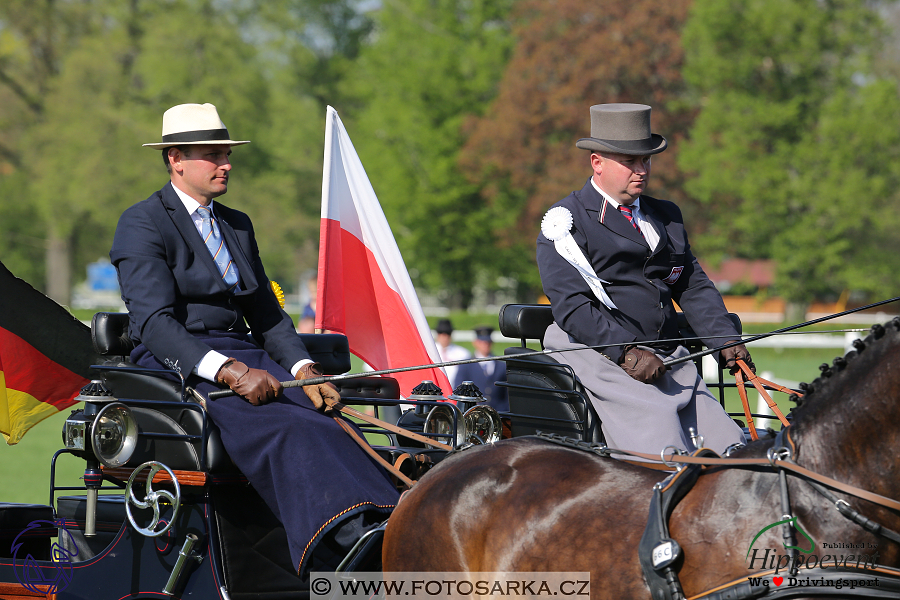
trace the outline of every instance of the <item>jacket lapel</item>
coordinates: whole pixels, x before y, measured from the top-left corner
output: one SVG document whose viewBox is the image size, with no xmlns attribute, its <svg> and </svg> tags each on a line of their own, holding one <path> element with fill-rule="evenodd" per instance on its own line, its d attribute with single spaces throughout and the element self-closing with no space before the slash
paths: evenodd
<svg viewBox="0 0 900 600">
<path fill-rule="evenodd" d="M 240 242 L 236 233 L 220 210 L 216 213 L 217 221 L 230 253 L 237 266 L 240 278 L 240 284 L 241 290 L 238 295 L 255 292 L 259 284 L 256 279 L 254 271 L 250 262 Z"/>
<path fill-rule="evenodd" d="M 603 196 L 596 191 L 589 179 L 582 191 L 582 194 L 586 194 L 600 206 L 598 221 L 613 233 L 643 245 L 649 247 L 643 236 L 628 220 L 624 215 Z"/>
<path fill-rule="evenodd" d="M 179 233 L 201 263 L 205 265 L 216 288 L 221 288 L 217 291 L 226 291 L 226 286 L 216 265 L 208 249 L 204 243 L 195 225 L 180 199 L 173 189 L 171 182 L 163 187 L 161 197 L 162 202 Z"/>
<path fill-rule="evenodd" d="M 641 197 L 641 210 L 643 214 L 652 224 L 659 236 L 659 241 L 652 253 L 654 256 L 667 246 L 668 242 L 668 235 L 665 225 L 658 217 L 652 207 L 647 197 Z"/>
</svg>

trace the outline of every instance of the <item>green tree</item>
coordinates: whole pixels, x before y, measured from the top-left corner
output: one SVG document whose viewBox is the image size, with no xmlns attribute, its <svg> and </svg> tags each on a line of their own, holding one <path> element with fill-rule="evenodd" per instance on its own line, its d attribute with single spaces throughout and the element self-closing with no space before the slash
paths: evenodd
<svg viewBox="0 0 900 600">
<path fill-rule="evenodd" d="M 414 281 L 430 289 L 448 293 L 448 302 L 466 307 L 470 301 L 473 284 L 480 283 L 490 288 L 502 272 L 502 250 L 493 229 L 497 219 L 506 218 L 482 200 L 478 185 L 467 180 L 458 165 L 459 152 L 466 139 L 464 127 L 467 117 L 481 113 L 493 97 L 511 46 L 507 17 L 512 0 L 410 0 L 387 0 L 377 13 L 373 44 L 363 48 L 352 75 L 347 80 L 348 110 L 336 104 L 363 161 Z"/>
<path fill-rule="evenodd" d="M 302 270 L 315 262 L 318 221 L 318 183 L 321 179 L 321 112 L 314 101 L 293 89 L 284 64 L 271 61 L 270 48 L 257 40 L 247 39 L 234 3 L 188 0 L 161 3 L 149 1 L 75 0 L 68 2 L 9 2 L 0 7 L 0 98 L 11 100 L 0 105 L 0 122 L 9 133 L 0 145 L 0 207 L 15 219 L 3 222 L 3 244 L 16 249 L 11 259 L 24 261 L 41 242 L 47 247 L 46 289 L 58 302 L 67 303 L 73 272 L 83 272 L 84 265 L 108 254 L 117 218 L 126 207 L 146 197 L 167 180 L 159 153 L 139 145 L 159 138 L 161 115 L 166 108 L 182 102 L 210 102 L 216 104 L 233 133 L 254 142 L 235 151 L 236 174 L 231 193 L 222 200 L 248 212 L 256 219 L 263 256 L 272 277 L 293 284 Z M 20 222 L 31 226 L 11 231 Z M 37 276 L 42 269 L 32 268 L 28 272 Z"/>
<path fill-rule="evenodd" d="M 899 179 L 897 127 L 888 126 L 900 106 L 896 79 L 880 76 L 872 65 L 884 32 L 873 5 L 863 0 L 753 0 L 747 1 L 695 0 L 683 37 L 686 56 L 684 74 L 701 109 L 680 155 L 681 166 L 693 175 L 686 189 L 705 205 L 714 226 L 694 243 L 720 257 L 773 258 L 778 263 L 777 287 L 789 301 L 804 302 L 849 288 L 894 295 L 899 255 L 894 251 Z"/>
<path fill-rule="evenodd" d="M 650 194 L 680 202 L 690 218 L 692 208 L 680 188 L 681 176 L 674 159 L 694 112 L 683 104 L 684 86 L 680 73 L 682 54 L 679 32 L 687 14 L 688 1 L 623 0 L 599 3 L 588 0 L 531 0 L 518 3 L 515 12 L 515 50 L 501 82 L 499 94 L 485 116 L 470 123 L 472 133 L 461 158 L 468 174 L 481 185 L 483 197 L 499 217 L 488 225 L 503 244 L 512 249 L 516 262 L 511 270 L 523 285 L 540 290 L 539 275 L 534 263 L 535 241 L 541 219 L 547 208 L 574 189 L 580 189 L 591 173 L 587 153 L 574 147 L 577 140 L 590 135 L 589 107 L 594 104 L 616 102 L 642 102 L 653 106 L 652 128 L 666 136 L 670 145 L 666 152 L 654 157 Z"/>
</svg>

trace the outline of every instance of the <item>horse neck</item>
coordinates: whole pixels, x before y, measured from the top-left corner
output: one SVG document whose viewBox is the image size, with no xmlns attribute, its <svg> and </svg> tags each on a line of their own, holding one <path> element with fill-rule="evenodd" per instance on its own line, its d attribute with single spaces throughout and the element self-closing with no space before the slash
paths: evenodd
<svg viewBox="0 0 900 600">
<path fill-rule="evenodd" d="M 900 446 L 900 404 L 897 400 L 900 385 L 900 319 L 895 319 L 891 324 L 867 337 L 861 350 L 850 352 L 813 382 L 812 389 L 794 412 L 792 437 L 797 446 L 796 461 L 802 465 L 845 482 L 872 490 L 893 497 L 900 495 L 900 486 L 892 474 L 900 463 L 896 451 Z"/>
</svg>

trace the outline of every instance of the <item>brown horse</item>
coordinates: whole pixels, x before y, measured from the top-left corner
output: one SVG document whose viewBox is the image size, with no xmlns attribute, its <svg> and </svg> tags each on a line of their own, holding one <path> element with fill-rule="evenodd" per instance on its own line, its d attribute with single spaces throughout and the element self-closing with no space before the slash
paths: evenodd
<svg viewBox="0 0 900 600">
<path fill-rule="evenodd" d="M 384 571 L 505 572 L 565 571 L 591 573 L 592 598 L 650 598 L 638 559 L 638 546 L 646 525 L 653 486 L 667 474 L 531 437 L 524 437 L 466 450 L 444 460 L 403 497 L 388 524 L 383 547 Z M 793 412 L 790 430 L 795 462 L 809 470 L 892 499 L 900 498 L 900 331 L 900 318 L 883 327 L 876 325 L 863 343 L 822 371 Z M 677 572 L 688 599 L 763 570 L 762 560 L 750 566 L 747 555 L 755 534 L 783 518 L 778 474 L 770 466 L 748 468 L 706 467 L 691 491 L 675 508 L 669 521 L 671 537 L 679 542 L 685 554 Z M 865 551 L 841 548 L 863 543 L 867 553 L 878 552 L 877 562 L 888 567 L 900 567 L 900 544 L 867 532 L 840 514 L 831 503 L 798 476 L 787 475 L 790 503 L 798 525 L 815 541 L 818 557 L 857 554 Z M 900 513 L 846 494 L 836 493 L 864 516 L 896 531 L 900 526 Z M 785 554 L 780 526 L 767 529 L 752 547 Z M 736 452 L 733 457 L 765 457 L 773 441 L 760 440 Z"/>
</svg>

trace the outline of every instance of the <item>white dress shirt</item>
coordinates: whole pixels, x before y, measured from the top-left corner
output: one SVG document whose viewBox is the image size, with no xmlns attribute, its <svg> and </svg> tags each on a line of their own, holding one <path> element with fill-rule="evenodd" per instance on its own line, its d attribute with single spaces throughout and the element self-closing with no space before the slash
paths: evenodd
<svg viewBox="0 0 900 600">
<path fill-rule="evenodd" d="M 640 206 L 640 196 L 631 205 L 633 218 L 651 249 L 654 251 L 659 242 L 660 236 L 650 221 L 644 216 Z M 621 203 L 618 202 L 600 188 L 592 177 L 590 181 L 597 192 L 600 193 L 617 211 Z"/>
</svg>

